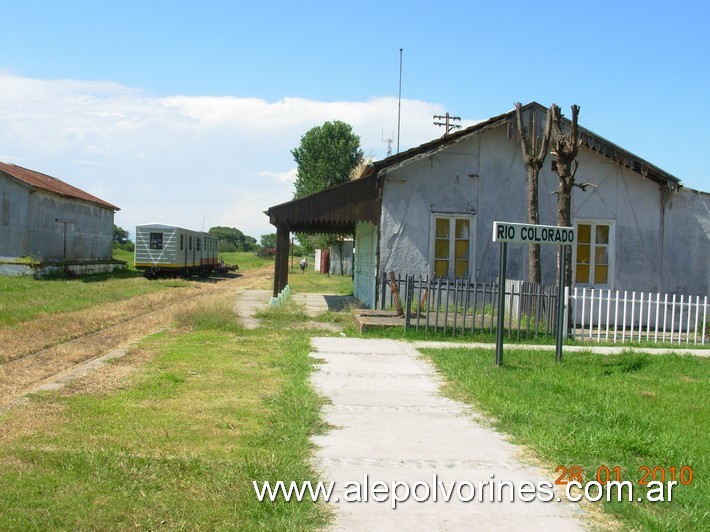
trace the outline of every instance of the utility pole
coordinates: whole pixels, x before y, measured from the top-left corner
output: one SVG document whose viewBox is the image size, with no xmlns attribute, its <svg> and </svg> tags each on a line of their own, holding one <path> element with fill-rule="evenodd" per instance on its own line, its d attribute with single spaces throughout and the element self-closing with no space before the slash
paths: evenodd
<svg viewBox="0 0 710 532">
<path fill-rule="evenodd" d="M 392 144 L 393 140 L 394 132 L 392 132 L 392 136 L 389 138 L 385 139 L 384 137 L 384 133 L 382 130 L 382 141 L 387 144 L 387 151 L 386 156 L 389 157 L 392 155 Z"/>
<path fill-rule="evenodd" d="M 444 115 L 435 115 L 432 117 L 436 120 L 445 120 L 445 122 L 434 122 L 434 125 L 439 126 L 445 126 L 445 131 L 444 136 L 451 132 L 451 130 L 462 127 L 458 124 L 451 124 L 450 121 L 459 121 L 462 119 L 459 117 L 451 116 L 448 112 Z"/>
</svg>

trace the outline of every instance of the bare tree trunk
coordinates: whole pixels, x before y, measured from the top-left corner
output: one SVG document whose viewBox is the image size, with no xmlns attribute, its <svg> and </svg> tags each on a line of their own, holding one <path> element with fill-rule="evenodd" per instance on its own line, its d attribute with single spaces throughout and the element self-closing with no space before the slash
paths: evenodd
<svg viewBox="0 0 710 532">
<path fill-rule="evenodd" d="M 566 175 L 564 178 L 562 174 L 559 174 L 558 193 L 557 225 L 564 227 L 571 227 L 571 194 L 574 183 L 574 178 L 573 174 Z M 561 246 L 560 250 L 566 252 L 565 260 L 564 283 L 566 287 L 571 287 L 572 281 L 571 246 Z M 560 162 L 558 160 L 558 172 Z"/>
<path fill-rule="evenodd" d="M 538 192 L 539 186 L 539 168 L 528 167 L 528 223 L 537 225 L 540 223 L 539 214 L 539 204 L 538 200 L 539 196 Z M 542 284 L 541 259 L 541 250 L 539 244 L 534 244 L 529 246 L 528 252 L 529 266 L 529 282 L 538 284 Z"/>
<path fill-rule="evenodd" d="M 538 140 L 535 124 L 535 107 L 531 108 L 530 115 L 529 131 L 530 141 L 528 140 L 522 118 L 522 107 L 520 103 L 515 103 L 518 135 L 521 147 L 522 157 L 528 173 L 528 223 L 536 225 L 540 223 L 539 216 L 539 173 L 548 152 L 551 135 L 552 113 L 548 110 L 545 130 L 538 146 Z M 529 245 L 529 282 L 538 284 L 542 283 L 542 276 L 539 244 Z"/>
<path fill-rule="evenodd" d="M 557 166 L 556 171 L 559 177 L 558 186 L 558 199 L 557 216 L 558 226 L 571 227 L 571 195 L 575 182 L 574 178 L 577 166 L 576 159 L 580 143 L 578 139 L 578 124 L 579 106 L 573 104 L 571 127 L 568 134 L 563 133 L 561 125 L 561 116 L 559 106 L 552 104 L 552 117 L 555 134 L 552 153 L 557 157 Z M 566 254 L 565 258 L 564 285 L 571 288 L 572 281 L 571 246 L 560 246 L 560 253 L 563 249 Z"/>
</svg>

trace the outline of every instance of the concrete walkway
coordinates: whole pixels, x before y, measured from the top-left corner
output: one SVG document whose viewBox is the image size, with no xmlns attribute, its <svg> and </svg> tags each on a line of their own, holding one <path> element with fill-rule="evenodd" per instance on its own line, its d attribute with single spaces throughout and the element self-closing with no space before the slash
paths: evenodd
<svg viewBox="0 0 710 532">
<path fill-rule="evenodd" d="M 554 482 L 554 476 L 524 463 L 517 448 L 477 419 L 476 413 L 465 405 L 441 396 L 441 382 L 435 370 L 416 351 L 417 347 L 496 347 L 491 344 L 428 342 L 405 343 L 400 341 L 336 337 L 324 338 L 312 338 L 312 356 L 322 362 L 312 377 L 315 388 L 331 402 L 323 408 L 323 417 L 333 428 L 326 434 L 312 438 L 318 448 L 312 461 L 322 480 L 335 482 L 333 505 L 336 517 L 331 530 L 514 530 L 583 530 L 583 512 L 577 504 L 559 502 L 560 493 L 553 494 L 550 502 L 521 500 L 519 491 L 524 482 Z M 239 294 L 234 309 L 246 326 L 259 327 L 252 314 L 268 305 L 271 292 L 250 290 Z M 294 294 L 292 298 L 314 316 L 349 301 L 345 298 L 320 294 Z M 490 501 L 490 483 L 483 488 L 484 497 L 480 501 L 481 482 L 510 482 L 515 492 L 515 502 L 509 502 L 510 483 L 503 488 L 504 497 Z M 590 346 L 565 346 L 565 351 L 587 350 L 607 354 L 630 350 L 623 347 Z M 394 482 L 407 482 L 408 486 L 396 484 L 396 495 L 402 499 L 410 489 L 410 497 L 393 509 L 392 487 Z M 702 356 L 710 355 L 708 349 L 681 352 Z M 644 352 L 666 353 L 671 350 L 643 348 Z M 358 498 L 368 502 L 345 502 Z M 554 346 L 539 346 L 554 351 Z M 386 487 L 389 494 L 378 491 Z M 445 501 L 447 491 L 451 502 Z"/>
<path fill-rule="evenodd" d="M 655 355 L 666 355 L 670 354 L 681 355 L 689 355 L 703 357 L 710 357 L 710 349 L 692 349 L 681 345 L 676 348 L 629 347 L 622 344 L 615 346 L 599 346 L 590 342 L 582 345 L 563 345 L 563 357 L 565 352 L 591 352 L 595 354 L 612 355 L 633 352 Z M 416 341 L 411 344 L 418 348 L 479 348 L 496 350 L 495 344 L 489 343 L 461 342 L 429 341 Z M 550 345 L 504 343 L 504 350 L 520 348 L 555 352 L 556 346 Z"/>
<path fill-rule="evenodd" d="M 293 301 L 303 306 L 308 316 L 313 317 L 327 311 L 340 311 L 350 306 L 354 306 L 358 301 L 352 296 L 348 296 L 312 293 L 296 293 L 292 295 Z"/>
<path fill-rule="evenodd" d="M 256 313 L 267 308 L 272 294 L 271 290 L 245 290 L 237 294 L 233 309 L 239 320 L 246 329 L 254 329 L 259 327 L 259 320 L 254 317 Z"/>
<path fill-rule="evenodd" d="M 410 344 L 399 341 L 345 338 L 314 338 L 312 357 L 324 361 L 311 378 L 317 390 L 332 401 L 323 410 L 324 420 L 335 427 L 326 434 L 313 438 L 317 448 L 313 463 L 324 481 L 335 481 L 335 495 L 340 501 L 333 502 L 336 518 L 332 530 L 564 530 L 581 530 L 581 511 L 577 505 L 558 501 L 555 493 L 552 502 L 521 502 L 515 492 L 515 503 L 508 502 L 508 490 L 502 502 L 489 502 L 487 486 L 483 500 L 479 502 L 479 481 L 511 481 L 516 491 L 525 482 L 555 481 L 553 477 L 520 462 L 517 449 L 499 434 L 475 421 L 475 414 L 463 404 L 443 397 L 439 393 L 441 383 L 435 371 Z M 416 502 L 412 497 L 392 510 L 392 495 L 383 502 L 374 502 L 372 488 L 379 480 L 391 489 L 394 481 L 408 482 L 410 489 L 420 482 L 416 492 L 418 499 L 427 499 L 427 482 L 430 492 L 427 502 Z M 369 490 L 369 502 L 345 502 L 345 497 L 356 498 L 355 481 L 360 484 L 362 497 Z M 444 501 L 444 492 L 451 489 L 452 481 L 456 483 L 449 503 Z M 472 502 L 459 502 L 471 496 L 469 481 L 476 489 Z M 399 486 L 396 493 L 403 497 L 407 486 Z M 437 502 L 433 502 L 434 487 L 439 483 Z M 364 488 L 366 475 L 368 488 Z"/>
<path fill-rule="evenodd" d="M 233 307 L 236 315 L 245 328 L 253 329 L 259 327 L 259 320 L 254 317 L 256 312 L 264 310 L 268 307 L 272 294 L 271 290 L 246 290 L 238 293 Z M 326 311 L 337 311 L 357 303 L 353 296 L 344 296 L 314 293 L 296 293 L 291 296 L 294 302 L 303 306 L 307 316 L 314 317 Z"/>
</svg>

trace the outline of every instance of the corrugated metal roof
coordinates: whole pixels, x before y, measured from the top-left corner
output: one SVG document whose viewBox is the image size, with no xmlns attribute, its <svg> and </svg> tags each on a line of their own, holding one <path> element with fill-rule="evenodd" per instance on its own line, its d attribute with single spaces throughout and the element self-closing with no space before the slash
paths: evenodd
<svg viewBox="0 0 710 532">
<path fill-rule="evenodd" d="M 0 162 L 0 171 L 17 180 L 33 188 L 45 190 L 63 197 L 68 197 L 78 199 L 96 204 L 116 211 L 120 210 L 118 207 L 54 177 L 18 166 L 17 165 Z"/>
</svg>

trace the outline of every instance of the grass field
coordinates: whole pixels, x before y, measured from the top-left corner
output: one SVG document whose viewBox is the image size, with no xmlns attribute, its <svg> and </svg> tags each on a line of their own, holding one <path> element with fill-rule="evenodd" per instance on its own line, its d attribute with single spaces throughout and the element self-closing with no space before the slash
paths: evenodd
<svg viewBox="0 0 710 532">
<path fill-rule="evenodd" d="M 228 264 L 235 264 L 239 266 L 241 270 L 250 270 L 260 268 L 269 264 L 273 264 L 274 258 L 259 258 L 252 252 L 232 252 L 230 253 L 219 253 L 218 258 Z M 114 249 L 113 254 L 113 258 L 117 260 L 121 260 L 126 262 L 129 270 L 136 271 L 134 267 L 134 253 L 130 251 L 126 251 L 121 249 Z"/>
<path fill-rule="evenodd" d="M 303 273 L 298 269 L 289 271 L 288 283 L 292 291 L 296 292 L 327 293 L 337 295 L 353 295 L 353 282 L 352 277 L 348 275 L 338 276 L 323 275 L 314 271 L 307 271 Z"/>
<path fill-rule="evenodd" d="M 309 503 L 258 503 L 253 491 L 252 480 L 316 480 L 308 462 L 311 452 L 309 436 L 322 429 L 319 413 L 320 401 L 307 382 L 312 362 L 308 356 L 310 331 L 303 328 L 304 316 L 293 304 L 263 313 L 260 330 L 244 330 L 234 322 L 232 290 L 210 296 L 195 310 L 182 312 L 173 328 L 142 341 L 108 369 L 72 383 L 62 391 L 32 395 L 29 404 L 0 413 L 0 486 L 12 486 L 12 490 L 0 489 L 0 530 L 93 529 L 276 529 L 295 530 L 318 529 L 330 518 L 322 505 Z M 195 281 L 175 280 L 148 281 L 134 272 L 69 279 L 0 278 L 0 306 L 6 326 L 43 315 L 86 309 L 149 291 L 190 286 Z M 302 291 L 352 292 L 351 279 L 298 273 Z M 234 254 L 223 259 L 240 265 L 240 272 L 267 267 L 263 279 L 270 289 L 269 266 L 274 260 L 254 258 L 253 254 Z M 130 254 L 118 253 L 116 258 L 130 261 Z M 338 321 L 331 316 L 318 321 Z"/>
<path fill-rule="evenodd" d="M 10 325 L 35 318 L 39 315 L 78 310 L 115 301 L 126 300 L 139 295 L 167 289 L 186 288 L 196 280 L 168 279 L 160 279 L 149 281 L 139 275 L 133 266 L 133 252 L 116 249 L 114 253 L 114 259 L 127 261 L 128 271 L 83 276 L 76 278 L 68 278 L 56 277 L 37 280 L 28 276 L 0 276 L 0 325 Z M 232 253 L 225 258 L 225 262 L 239 264 L 241 272 L 257 269 L 273 263 L 273 259 L 258 259 L 251 253 Z"/>
<path fill-rule="evenodd" d="M 309 503 L 259 503 L 253 493 L 252 480 L 314 480 L 308 461 L 311 450 L 308 437 L 322 428 L 319 415 L 320 400 L 310 388 L 309 331 L 292 326 L 303 316 L 291 307 L 263 314 L 263 328 L 245 331 L 235 324 L 229 295 L 210 300 L 197 310 L 181 315 L 177 327 L 146 340 L 110 368 L 122 378 L 103 379 L 103 384 L 92 384 L 92 378 L 74 383 L 64 392 L 34 395 L 31 403 L 0 416 L 0 496 L 0 530 L 90 529 L 281 530 L 317 529 L 329 518 L 321 505 Z M 130 372 L 127 368 L 137 365 L 140 371 Z"/>
<path fill-rule="evenodd" d="M 584 481 L 595 480 L 598 470 L 618 468 L 621 480 L 630 480 L 637 490 L 647 467 L 652 472 L 645 480 L 678 477 L 684 465 L 693 469 L 693 482 L 675 487 L 672 502 L 640 503 L 604 503 L 604 509 L 634 530 L 707 530 L 710 515 L 710 359 L 689 356 L 630 354 L 608 356 L 569 352 L 561 365 L 554 362 L 554 354 L 509 346 L 504 367 L 494 367 L 494 351 L 487 349 L 434 349 L 424 350 L 447 379 L 450 393 L 488 414 L 497 428 L 531 450 L 548 465 L 555 479 L 565 472 L 557 467 L 581 466 Z"/>
<path fill-rule="evenodd" d="M 230 253 L 219 253 L 218 258 L 228 264 L 235 264 L 239 266 L 240 270 L 244 270 L 257 269 L 269 265 L 273 265 L 274 261 L 274 258 L 262 258 L 258 257 L 252 252 L 234 252 Z"/>
<path fill-rule="evenodd" d="M 114 248 L 113 253 L 113 257 L 115 260 L 119 260 L 123 261 L 127 263 L 127 269 L 130 271 L 135 272 L 137 271 L 134 266 L 134 252 L 121 249 Z"/>
<path fill-rule="evenodd" d="M 288 283 L 291 289 L 296 292 L 325 293 L 340 295 L 351 295 L 353 291 L 353 281 L 350 275 L 337 276 L 324 275 L 316 272 L 311 266 L 302 273 L 298 265 L 300 258 L 295 258 L 291 267 L 292 260 L 289 258 L 289 272 Z M 260 268 L 268 265 L 273 268 L 274 258 L 258 258 L 252 253 L 238 253 L 220 253 L 220 257 L 225 263 L 238 264 L 240 268 Z M 264 288 L 271 289 L 271 283 Z"/>
<path fill-rule="evenodd" d="M 335 276 L 323 275 L 316 272 L 312 268 L 308 268 L 304 274 L 298 266 L 298 260 L 294 258 L 294 267 L 290 268 L 291 262 L 289 258 L 289 284 L 292 290 L 303 292 L 326 292 L 341 295 L 352 295 L 353 287 L 352 277 L 347 275 L 343 276 Z M 261 258 L 250 252 L 234 252 L 230 253 L 220 253 L 218 258 L 228 264 L 239 265 L 237 272 L 253 270 L 268 267 L 273 268 L 274 258 Z M 129 267 L 133 269 L 133 253 L 121 250 L 114 250 L 114 258 L 126 261 Z M 262 289 L 272 289 L 271 281 L 263 283 Z"/>
<path fill-rule="evenodd" d="M 309 435 L 323 429 L 317 413 L 321 402 L 309 386 L 308 330 L 301 328 L 305 316 L 291 304 L 264 313 L 260 330 L 243 330 L 233 320 L 231 294 L 222 294 L 206 301 L 197 311 L 183 312 L 174 328 L 145 340 L 109 368 L 109 378 L 97 383 L 91 377 L 72 383 L 66 391 L 34 395 L 28 405 L 0 414 L 0 487 L 0 512 L 0 530 L 89 529 L 316 529 L 329 519 L 321 504 L 257 503 L 250 480 L 311 480 Z M 503 368 L 494 367 L 492 350 L 462 348 L 425 351 L 449 381 L 448 392 L 491 416 L 493 425 L 533 452 L 557 478 L 556 467 L 580 466 L 585 480 L 592 480 L 604 465 L 637 487 L 645 468 L 668 477 L 692 467 L 693 482 L 675 487 L 672 503 L 604 503 L 604 510 L 619 519 L 628 530 L 703 530 L 710 514 L 710 359 L 636 354 L 608 356 L 566 352 L 563 364 L 554 364 L 554 354 L 509 345 Z M 46 313 L 90 307 L 147 290 L 178 288 L 192 281 L 173 280 L 147 281 L 134 273 L 78 279 L 37 281 L 27 278 L 0 278 L 0 324 L 6 326 Z M 294 292 L 353 293 L 350 276 L 331 277 L 295 269 L 288 280 Z M 251 254 L 225 254 L 224 261 L 239 264 L 241 272 L 273 264 L 273 259 L 257 259 Z M 403 330 L 366 334 L 401 337 Z M 329 315 L 316 321 L 345 320 L 349 317 Z M 262 288 L 271 288 L 268 274 Z"/>
<path fill-rule="evenodd" d="M 114 301 L 124 300 L 139 295 L 165 289 L 184 287 L 188 286 L 189 281 L 168 279 L 150 282 L 133 272 L 129 275 L 119 273 L 68 279 L 44 279 L 36 280 L 31 277 L 21 276 L 9 277 L 0 275 L 0 325 L 10 325 L 32 319 L 44 314 L 73 311 Z"/>
</svg>

